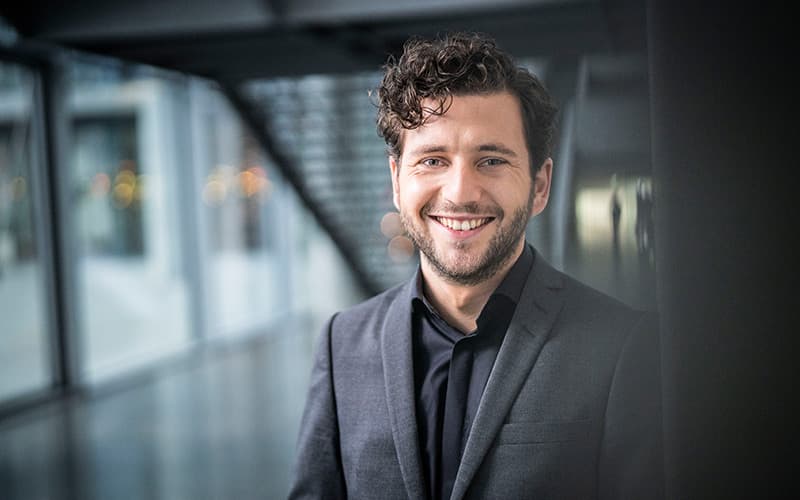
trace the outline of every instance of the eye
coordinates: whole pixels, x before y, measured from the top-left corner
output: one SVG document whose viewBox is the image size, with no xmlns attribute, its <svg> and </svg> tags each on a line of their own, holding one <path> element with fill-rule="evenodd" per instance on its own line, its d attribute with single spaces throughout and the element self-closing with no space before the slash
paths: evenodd
<svg viewBox="0 0 800 500">
<path fill-rule="evenodd" d="M 444 163 L 441 159 L 437 158 L 426 158 L 419 163 L 422 165 L 432 168 L 436 168 L 440 167 L 444 165 Z"/>
<path fill-rule="evenodd" d="M 482 166 L 492 167 L 501 165 L 507 163 L 507 161 L 501 158 L 485 158 L 487 159 L 482 160 L 480 164 Z"/>
</svg>

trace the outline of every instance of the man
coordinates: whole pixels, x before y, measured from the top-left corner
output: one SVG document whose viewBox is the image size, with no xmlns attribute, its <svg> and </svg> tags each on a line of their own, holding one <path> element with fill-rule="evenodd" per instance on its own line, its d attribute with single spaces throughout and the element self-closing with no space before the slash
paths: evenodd
<svg viewBox="0 0 800 500">
<path fill-rule="evenodd" d="M 295 475 L 290 498 L 429 499 L 494 498 L 656 498 L 662 494 L 658 336 L 648 317 L 554 270 L 524 239 L 526 223 L 546 207 L 551 183 L 555 105 L 541 83 L 483 36 L 456 34 L 440 40 L 407 42 L 400 60 L 389 62 L 378 93 L 378 128 L 387 143 L 394 198 L 406 230 L 420 250 L 420 267 L 412 280 L 331 318 L 319 338 L 308 400 L 301 426 Z"/>
</svg>

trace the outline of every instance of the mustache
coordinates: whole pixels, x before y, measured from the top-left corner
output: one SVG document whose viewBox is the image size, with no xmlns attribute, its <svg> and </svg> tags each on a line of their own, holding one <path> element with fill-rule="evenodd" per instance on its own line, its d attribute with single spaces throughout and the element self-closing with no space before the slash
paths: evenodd
<svg viewBox="0 0 800 500">
<path fill-rule="evenodd" d="M 488 215 L 498 217 L 503 214 L 503 210 L 499 207 L 495 205 L 481 205 L 475 202 L 460 204 L 447 201 L 434 204 L 430 202 L 424 205 L 421 211 L 422 215 L 428 215 L 431 213 L 438 213 L 454 215 L 466 215 L 477 214 Z"/>
</svg>

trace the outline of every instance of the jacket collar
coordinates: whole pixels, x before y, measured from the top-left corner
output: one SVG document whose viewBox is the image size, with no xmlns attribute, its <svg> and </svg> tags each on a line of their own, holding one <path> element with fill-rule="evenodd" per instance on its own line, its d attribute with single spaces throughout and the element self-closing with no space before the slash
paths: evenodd
<svg viewBox="0 0 800 500">
<path fill-rule="evenodd" d="M 382 330 L 382 357 L 387 401 L 393 437 L 402 475 L 409 498 L 426 498 L 426 489 L 424 485 L 421 463 L 421 455 L 419 446 L 415 404 L 412 342 L 411 303 L 417 281 L 413 279 L 404 285 L 387 310 Z"/>
</svg>

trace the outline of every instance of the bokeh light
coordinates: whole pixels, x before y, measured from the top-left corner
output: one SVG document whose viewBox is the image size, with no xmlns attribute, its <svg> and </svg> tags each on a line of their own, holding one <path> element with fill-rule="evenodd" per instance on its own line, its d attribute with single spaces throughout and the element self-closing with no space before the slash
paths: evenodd
<svg viewBox="0 0 800 500">
<path fill-rule="evenodd" d="M 388 245 L 388 255 L 395 263 L 406 263 L 411 259 L 414 253 L 414 246 L 412 241 L 406 236 L 402 235 L 398 235 L 391 239 Z"/>
<path fill-rule="evenodd" d="M 403 234 L 403 229 L 401 219 L 399 213 L 395 212 L 387 212 L 382 218 L 380 224 L 380 228 L 383 235 L 390 239 Z"/>
</svg>

